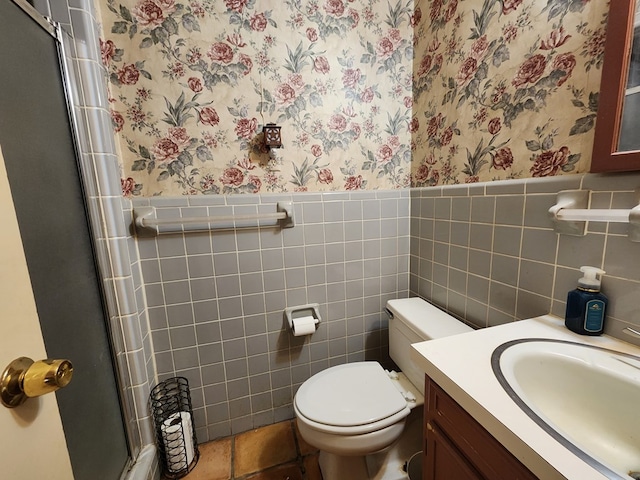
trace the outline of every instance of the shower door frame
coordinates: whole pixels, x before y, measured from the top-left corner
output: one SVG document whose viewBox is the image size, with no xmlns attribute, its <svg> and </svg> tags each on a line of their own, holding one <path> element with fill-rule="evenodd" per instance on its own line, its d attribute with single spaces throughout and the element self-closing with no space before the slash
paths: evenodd
<svg viewBox="0 0 640 480">
<path fill-rule="evenodd" d="M 110 122 L 105 126 L 105 115 L 97 116 L 103 124 L 95 125 L 96 116 L 82 115 L 87 120 L 81 121 L 79 115 L 83 108 L 94 109 L 83 97 L 78 81 L 88 84 L 97 80 L 79 65 L 84 60 L 79 53 L 74 58 L 70 52 L 80 50 L 81 39 L 73 38 L 60 23 L 45 17 L 25 0 L 10 0 L 42 27 L 56 40 L 59 66 L 64 89 L 74 145 L 76 151 L 93 244 L 95 251 L 100 288 L 105 299 L 105 307 L 116 379 L 118 387 L 126 440 L 129 446 L 129 459 L 122 478 L 150 478 L 156 468 L 152 429 L 148 412 L 140 409 L 145 407 L 150 387 L 144 360 L 140 361 L 140 356 L 128 353 L 130 343 L 143 343 L 142 335 L 130 326 L 138 321 L 135 310 L 137 302 L 132 264 L 138 252 L 131 252 L 125 237 L 129 231 L 125 221 L 126 212 L 117 168 L 106 168 L 100 157 L 85 146 L 90 145 L 97 140 L 96 135 L 111 136 L 110 142 L 105 138 L 100 139 L 106 144 L 110 143 L 113 151 L 103 154 L 114 159 L 117 166 L 117 151 Z M 103 77 L 97 86 L 108 99 Z M 98 58 L 88 59 L 94 62 L 100 61 L 98 49 Z M 90 0 L 84 0 L 87 5 L 93 4 Z M 140 463 L 133 468 L 138 459 Z"/>
</svg>

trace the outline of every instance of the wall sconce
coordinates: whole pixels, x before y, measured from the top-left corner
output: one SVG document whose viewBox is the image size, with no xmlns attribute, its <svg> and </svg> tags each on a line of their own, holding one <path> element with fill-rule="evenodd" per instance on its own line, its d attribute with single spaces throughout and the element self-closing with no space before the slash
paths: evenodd
<svg viewBox="0 0 640 480">
<path fill-rule="evenodd" d="M 270 150 L 276 148 L 282 148 L 281 127 L 273 123 L 267 123 L 263 128 L 265 146 Z"/>
</svg>

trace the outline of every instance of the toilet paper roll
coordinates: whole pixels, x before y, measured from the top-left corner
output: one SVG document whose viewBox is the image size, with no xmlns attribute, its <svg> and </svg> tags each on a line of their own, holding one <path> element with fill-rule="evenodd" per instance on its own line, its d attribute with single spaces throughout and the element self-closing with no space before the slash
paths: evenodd
<svg viewBox="0 0 640 480">
<path fill-rule="evenodd" d="M 292 327 L 294 336 L 302 336 L 312 334 L 316 331 L 316 319 L 312 316 L 305 316 L 301 317 L 292 319 L 293 324 Z"/>
<path fill-rule="evenodd" d="M 176 412 L 168 417 L 163 423 L 161 427 L 167 466 L 171 473 L 176 473 L 186 469 L 191 463 L 194 457 L 194 453 L 193 432 L 190 412 Z"/>
</svg>

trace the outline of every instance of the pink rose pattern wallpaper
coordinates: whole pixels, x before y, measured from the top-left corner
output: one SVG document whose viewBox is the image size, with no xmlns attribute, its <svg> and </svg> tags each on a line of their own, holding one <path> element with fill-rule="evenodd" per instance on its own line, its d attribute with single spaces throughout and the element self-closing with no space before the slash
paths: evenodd
<svg viewBox="0 0 640 480">
<path fill-rule="evenodd" d="M 248 0 L 107 0 L 100 3 L 104 34 L 100 47 L 109 76 L 112 121 L 120 140 L 123 163 L 122 193 L 129 196 L 220 194 L 388 189 L 567 174 L 587 171 L 589 166 L 603 52 L 607 4 L 593 0 L 288 0 L 273 3 Z M 282 127 L 283 147 L 272 160 L 263 144 L 262 125 L 272 122 Z"/>
<path fill-rule="evenodd" d="M 112 119 L 120 140 L 123 160 L 123 192 L 127 195 L 219 194 L 390 189 L 410 186 L 411 158 L 409 125 L 412 117 L 413 0 L 283 0 L 276 2 L 249 0 L 108 0 L 100 2 L 104 36 L 101 42 L 102 59 L 109 73 Z M 263 144 L 262 126 L 271 121 L 282 127 L 283 147 L 272 160 Z"/>
<path fill-rule="evenodd" d="M 581 173 L 589 171 L 604 47 L 608 2 L 590 0 L 416 0 L 412 22 L 415 26 L 414 105 L 410 126 L 413 156 L 413 186 L 427 186 Z"/>
</svg>

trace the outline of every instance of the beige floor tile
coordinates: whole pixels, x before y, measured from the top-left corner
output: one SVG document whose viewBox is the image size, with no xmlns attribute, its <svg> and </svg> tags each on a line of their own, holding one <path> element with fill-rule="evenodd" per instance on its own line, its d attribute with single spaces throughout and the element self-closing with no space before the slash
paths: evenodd
<svg viewBox="0 0 640 480">
<path fill-rule="evenodd" d="M 318 449 L 308 444 L 302 437 L 299 431 L 297 425 L 297 421 L 293 420 L 295 427 L 296 436 L 301 455 L 304 456 L 312 454 L 318 454 Z"/>
<path fill-rule="evenodd" d="M 246 480 L 304 480 L 299 466 L 295 463 L 283 465 L 269 469 L 246 478 Z"/>
<path fill-rule="evenodd" d="M 297 457 L 292 422 L 286 421 L 237 435 L 235 439 L 234 460 L 234 476 L 239 477 L 292 461 Z"/>
<path fill-rule="evenodd" d="M 202 444 L 199 445 L 200 457 L 196 468 L 185 477 L 188 480 L 231 480 L 231 460 L 232 442 L 230 436 L 223 439 Z"/>
<path fill-rule="evenodd" d="M 304 466 L 306 474 L 306 480 L 323 480 L 322 476 L 318 462 L 318 453 L 313 455 L 309 455 L 304 458 Z"/>
</svg>

